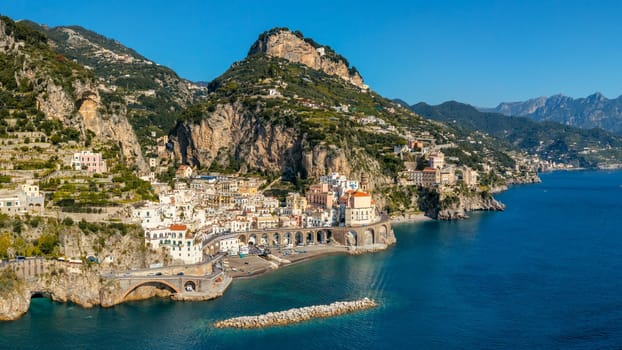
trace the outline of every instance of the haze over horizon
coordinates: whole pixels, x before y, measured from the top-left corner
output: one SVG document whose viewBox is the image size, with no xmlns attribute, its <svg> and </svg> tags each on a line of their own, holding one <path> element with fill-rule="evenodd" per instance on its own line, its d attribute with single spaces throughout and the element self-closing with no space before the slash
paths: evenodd
<svg viewBox="0 0 622 350">
<path fill-rule="evenodd" d="M 601 1 L 596 4 L 586 1 L 524 1 L 516 4 L 499 1 L 447 1 L 431 3 L 420 1 L 396 1 L 379 8 L 376 2 L 358 2 L 356 6 L 344 1 L 317 2 L 312 5 L 281 1 L 265 3 L 237 1 L 226 2 L 196 1 L 173 3 L 158 1 L 113 2 L 95 1 L 90 2 L 64 1 L 59 3 L 36 0 L 28 2 L 4 2 L 0 8 L 0 13 L 16 20 L 26 19 L 51 26 L 79 25 L 116 40 L 158 63 L 170 67 L 183 77 L 195 81 L 210 81 L 220 75 L 234 62 L 243 59 L 260 33 L 274 27 L 288 27 L 333 48 L 356 66 L 372 89 L 389 98 L 400 98 L 411 104 L 422 101 L 433 104 L 454 100 L 482 107 L 492 107 L 501 102 L 518 101 L 561 93 L 576 98 L 600 92 L 611 99 L 622 94 L 622 48 L 614 43 L 622 32 L 618 14 L 622 13 L 622 2 Z"/>
</svg>

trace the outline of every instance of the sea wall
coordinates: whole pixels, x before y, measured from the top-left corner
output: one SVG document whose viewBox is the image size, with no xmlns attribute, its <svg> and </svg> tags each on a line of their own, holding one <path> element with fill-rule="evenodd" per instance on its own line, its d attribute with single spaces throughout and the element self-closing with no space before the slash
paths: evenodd
<svg viewBox="0 0 622 350">
<path fill-rule="evenodd" d="M 335 316 L 373 308 L 379 305 L 372 299 L 365 298 L 353 301 L 346 301 L 336 302 L 326 305 L 319 305 L 299 308 L 295 308 L 279 312 L 271 312 L 266 314 L 254 316 L 244 316 L 232 318 L 216 322 L 213 327 L 220 328 L 264 328 L 264 327 L 285 325 L 297 323 L 316 318 L 323 318 Z"/>
</svg>

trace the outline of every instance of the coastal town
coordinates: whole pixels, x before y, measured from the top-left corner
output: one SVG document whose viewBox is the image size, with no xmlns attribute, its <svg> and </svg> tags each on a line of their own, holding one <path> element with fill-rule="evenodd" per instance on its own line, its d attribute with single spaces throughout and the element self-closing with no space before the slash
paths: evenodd
<svg viewBox="0 0 622 350">
<path fill-rule="evenodd" d="M 218 252 L 232 256 L 262 253 L 270 248 L 291 249 L 312 244 L 325 245 L 366 245 L 346 242 L 338 242 L 328 237 L 308 237 L 300 230 L 345 227 L 363 227 L 390 218 L 376 206 L 373 184 L 364 172 L 359 179 L 352 179 L 336 172 L 321 176 L 302 193 L 283 189 L 272 191 L 273 187 L 283 184 L 280 178 L 273 179 L 205 172 L 189 165 L 180 165 L 174 168 L 174 177 L 168 182 L 159 182 L 158 178 L 170 169 L 171 164 L 167 157 L 149 158 L 151 172 L 134 174 L 158 196 L 148 200 L 134 200 L 123 193 L 100 205 L 77 206 L 79 192 L 114 192 L 118 177 L 114 177 L 103 153 L 77 147 L 75 151 L 64 151 L 52 170 L 41 172 L 13 168 L 10 161 L 0 163 L 3 178 L 10 180 L 0 190 L 0 212 L 9 215 L 34 215 L 65 218 L 78 222 L 82 220 L 136 224 L 143 228 L 145 247 L 166 254 L 167 258 L 152 265 L 160 267 L 164 264 L 197 264 Z M 465 165 L 456 165 L 458 158 L 445 156 L 443 150 L 454 145 L 435 145 L 434 140 L 424 135 L 419 139 L 409 138 L 406 144 L 394 146 L 394 154 L 415 161 L 404 161 L 404 170 L 398 174 L 396 186 L 410 186 L 438 191 L 450 191 L 457 185 L 475 189 L 479 187 L 481 173 Z M 231 234 L 270 230 L 288 229 L 292 232 L 269 240 L 267 234 L 253 234 L 246 240 Z M 94 257 L 99 261 L 109 261 L 115 257 L 103 257 L 89 251 L 80 256 L 67 256 L 59 251 L 63 258 L 77 260 Z M 531 168 L 547 166 L 546 162 L 531 158 L 525 158 L 522 166 Z M 363 121 L 368 128 L 383 124 L 376 118 L 369 117 Z M 24 135 L 16 135 L 13 149 L 24 143 Z M 153 151 L 162 154 L 167 150 L 164 146 L 156 146 Z M 116 198 L 121 205 L 105 205 Z M 38 147 L 50 147 L 43 140 Z M 489 171 L 491 166 L 484 164 L 484 169 Z"/>
</svg>

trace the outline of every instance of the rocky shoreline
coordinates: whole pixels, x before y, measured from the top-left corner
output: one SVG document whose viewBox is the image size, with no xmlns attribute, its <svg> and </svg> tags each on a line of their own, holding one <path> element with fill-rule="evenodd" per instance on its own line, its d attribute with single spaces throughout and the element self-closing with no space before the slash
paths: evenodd
<svg viewBox="0 0 622 350">
<path fill-rule="evenodd" d="M 355 301 L 344 301 L 336 302 L 326 305 L 318 305 L 299 308 L 295 308 L 279 312 L 272 312 L 260 315 L 252 316 L 244 316 L 227 319 L 214 323 L 214 327 L 219 328 L 244 328 L 248 329 L 287 325 L 301 322 L 316 318 L 322 318 L 331 317 L 353 312 L 365 310 L 377 307 L 378 305 L 374 300 L 366 297 Z"/>
</svg>

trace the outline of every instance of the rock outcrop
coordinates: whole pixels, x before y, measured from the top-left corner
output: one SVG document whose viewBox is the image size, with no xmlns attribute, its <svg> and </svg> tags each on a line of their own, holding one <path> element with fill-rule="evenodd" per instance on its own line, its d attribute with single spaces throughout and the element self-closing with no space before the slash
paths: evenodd
<svg viewBox="0 0 622 350">
<path fill-rule="evenodd" d="M 459 196 L 459 201 L 447 207 L 441 207 L 436 212 L 436 218 L 439 220 L 457 220 L 467 218 L 467 212 L 472 211 L 502 211 L 505 209 L 505 205 L 501 203 L 492 197 L 485 197 L 479 194 L 469 196 Z"/>
<path fill-rule="evenodd" d="M 19 280 L 13 271 L 6 269 L 0 274 L 0 279 L 2 279 L 2 286 L 0 289 L 0 321 L 8 321 L 17 319 L 27 312 L 30 306 L 31 296 L 30 292 L 23 281 Z"/>
<path fill-rule="evenodd" d="M 92 78 L 88 78 L 84 68 L 66 59 L 40 43 L 36 48 L 23 41 L 16 40 L 15 36 L 16 24 L 8 19 L 0 18 L 0 53 L 11 54 L 10 59 L 16 62 L 14 76 L 19 86 L 28 86 L 32 88 L 36 102 L 36 106 L 47 118 L 61 121 L 64 126 L 70 126 L 82 131 L 83 138 L 90 129 L 103 144 L 112 140 L 120 147 L 124 160 L 131 164 L 135 164 L 144 171 L 148 168 L 144 160 L 138 140 L 127 118 L 127 104 L 105 105 L 100 101 L 99 90 Z M 48 56 L 55 55 L 57 62 L 50 62 Z M 55 65 L 62 66 L 63 72 L 59 73 Z M 45 40 L 44 35 L 40 34 L 41 40 Z"/>
<path fill-rule="evenodd" d="M 171 135 L 171 139 L 175 156 L 184 163 L 209 167 L 214 163 L 224 167 L 229 166 L 232 159 L 243 161 L 243 166 L 275 172 L 283 172 L 293 174 L 299 171 L 298 167 L 302 150 L 299 137 L 293 129 L 262 122 L 252 115 L 238 103 L 218 105 L 216 110 L 197 124 L 185 123 L 179 123 Z"/>
<path fill-rule="evenodd" d="M 335 302 L 328 305 L 320 305 L 291 309 L 279 312 L 271 312 L 266 314 L 255 316 L 245 316 L 233 318 L 217 322 L 213 326 L 217 328 L 262 328 L 272 326 L 279 326 L 297 323 L 316 318 L 324 318 L 370 309 L 379 306 L 374 300 L 368 298 L 364 298 L 359 300 L 342 302 Z"/>
<path fill-rule="evenodd" d="M 214 112 L 208 112 L 198 123 L 184 122 L 178 124 L 169 137 L 174 157 L 182 163 L 208 168 L 214 165 L 224 168 L 232 168 L 232 162 L 238 162 L 239 172 L 244 173 L 251 169 L 257 169 L 277 173 L 281 173 L 290 178 L 297 176 L 318 178 L 328 173 L 337 172 L 353 178 L 360 178 L 363 172 L 375 175 L 370 179 L 374 186 L 387 183 L 391 180 L 381 175 L 382 171 L 377 160 L 350 145 L 343 144 L 339 147 L 335 145 L 318 144 L 314 146 L 310 145 L 304 133 L 299 130 L 279 124 L 265 122 L 252 111 L 247 110 L 239 101 L 234 103 L 217 105 Z"/>
<path fill-rule="evenodd" d="M 287 29 L 275 29 L 261 35 L 259 39 L 253 44 L 249 52 L 249 55 L 261 53 L 271 57 L 279 57 L 295 63 L 299 63 L 314 69 L 322 71 L 330 75 L 335 75 L 359 87 L 364 88 L 363 80 L 359 73 L 353 68 L 349 67 L 349 63 L 343 58 L 337 55 L 328 47 L 321 46 L 309 39 L 305 39 L 300 32 L 292 32 Z"/>
</svg>

